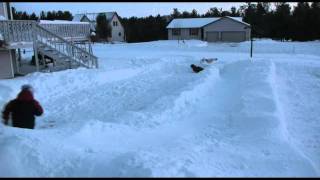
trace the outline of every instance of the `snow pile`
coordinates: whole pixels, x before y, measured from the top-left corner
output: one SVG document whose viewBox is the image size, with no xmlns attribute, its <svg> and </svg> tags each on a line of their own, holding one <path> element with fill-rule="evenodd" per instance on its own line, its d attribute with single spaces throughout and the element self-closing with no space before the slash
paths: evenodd
<svg viewBox="0 0 320 180">
<path fill-rule="evenodd" d="M 174 104 L 171 108 L 163 112 L 163 113 L 156 117 L 153 118 L 160 123 L 161 123 L 166 120 L 171 119 L 173 120 L 182 118 L 178 116 L 185 116 L 188 114 L 183 113 L 185 109 L 187 109 L 196 104 L 202 99 L 206 97 L 209 92 L 213 90 L 215 83 L 213 83 L 219 79 L 219 70 L 214 67 L 209 67 L 208 72 L 209 70 L 207 77 L 201 80 L 201 83 L 195 86 L 193 84 L 191 90 L 188 90 L 181 93 L 178 98 L 175 99 Z"/>
<path fill-rule="evenodd" d="M 294 42 L 278 42 L 267 40 L 255 41 L 253 58 L 249 58 L 250 43 L 208 43 L 196 40 L 186 40 L 184 44 L 173 41 L 159 41 L 143 43 L 93 44 L 93 53 L 99 57 L 100 69 L 86 69 L 82 68 L 50 73 L 35 73 L 13 79 L 0 80 L 0 107 L 16 96 L 22 84 L 31 84 L 35 90 L 35 97 L 44 106 L 45 114 L 37 119 L 35 130 L 20 129 L 0 125 L 0 176 L 5 177 L 164 177 L 231 177 L 255 176 L 274 177 L 284 176 L 291 177 L 316 177 L 320 175 L 319 141 L 320 133 L 319 104 L 320 84 L 318 69 L 320 69 L 319 42 L 298 43 Z M 189 64 L 199 64 L 202 57 L 211 58 L 218 58 L 218 61 L 209 65 L 200 73 L 193 73 Z M 289 51 L 294 45 L 295 53 Z"/>
</svg>

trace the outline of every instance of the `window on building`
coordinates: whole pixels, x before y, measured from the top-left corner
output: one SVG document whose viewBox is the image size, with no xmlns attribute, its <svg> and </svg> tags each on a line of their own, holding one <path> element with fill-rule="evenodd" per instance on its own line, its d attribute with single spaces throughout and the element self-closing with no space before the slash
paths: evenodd
<svg viewBox="0 0 320 180">
<path fill-rule="evenodd" d="M 181 33 L 180 29 L 172 29 L 172 32 L 174 36 L 179 36 Z"/>
<path fill-rule="evenodd" d="M 190 31 L 190 35 L 194 36 L 198 36 L 199 30 L 200 29 L 195 28 L 194 29 L 190 29 L 189 33 Z"/>
<path fill-rule="evenodd" d="M 121 32 L 120 31 L 118 35 L 121 36 Z"/>
<path fill-rule="evenodd" d="M 113 21 L 113 26 L 118 26 L 118 22 L 117 21 Z"/>
</svg>

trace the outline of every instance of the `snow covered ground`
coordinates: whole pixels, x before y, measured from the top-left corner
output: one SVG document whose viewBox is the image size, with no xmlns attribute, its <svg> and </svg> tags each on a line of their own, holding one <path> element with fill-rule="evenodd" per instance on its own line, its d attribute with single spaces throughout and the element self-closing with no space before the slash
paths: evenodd
<svg viewBox="0 0 320 180">
<path fill-rule="evenodd" d="M 82 68 L 52 73 L 34 73 L 26 76 L 8 80 L 0 80 L 0 106 L 3 107 L 7 101 L 15 97 L 22 84 L 29 83 L 36 89 L 35 96 L 45 109 L 44 116 L 37 118 L 35 130 L 21 129 L 0 125 L 0 176 L 30 177 L 132 177 L 136 176 L 143 177 L 239 177 L 244 176 L 275 177 L 320 177 L 320 42 L 277 42 L 269 40 L 254 41 L 254 57 L 249 59 L 250 42 L 236 43 L 209 43 L 193 40 L 182 43 L 175 41 L 158 41 L 145 43 L 97 44 L 93 46 L 94 53 L 99 57 L 100 68 L 95 70 Z M 198 64 L 202 57 L 211 58 L 219 58 L 217 62 L 208 66 L 199 75 L 191 72 L 190 63 Z"/>
</svg>

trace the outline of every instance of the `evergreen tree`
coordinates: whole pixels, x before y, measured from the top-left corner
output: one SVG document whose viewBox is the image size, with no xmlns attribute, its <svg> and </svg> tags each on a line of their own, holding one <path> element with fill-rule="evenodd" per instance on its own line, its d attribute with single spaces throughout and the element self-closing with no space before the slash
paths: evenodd
<svg viewBox="0 0 320 180">
<path fill-rule="evenodd" d="M 312 19 L 314 24 L 313 28 L 314 27 L 313 39 L 320 39 L 320 2 L 313 2 L 311 5 L 311 9 Z"/>
<path fill-rule="evenodd" d="M 44 11 L 41 11 L 40 15 L 40 19 L 43 20 L 47 19 L 46 14 Z"/>
<path fill-rule="evenodd" d="M 277 31 L 273 32 L 276 34 L 274 34 L 276 39 L 280 39 L 281 40 L 286 39 L 286 40 L 290 39 L 290 35 L 291 23 L 290 11 L 291 7 L 286 2 L 282 2 L 280 3 L 276 3 L 276 10 L 274 14 L 275 24 L 275 28 Z"/>
<path fill-rule="evenodd" d="M 181 16 L 181 14 L 176 7 L 175 9 L 174 7 L 173 12 L 171 15 L 172 18 L 180 18 Z"/>
<path fill-rule="evenodd" d="M 221 14 L 222 17 L 227 16 L 231 16 L 231 13 L 228 11 L 222 11 Z"/>
<path fill-rule="evenodd" d="M 214 8 L 210 8 L 205 14 L 204 17 L 221 17 L 221 14 L 219 10 L 215 7 Z"/>
<path fill-rule="evenodd" d="M 29 15 L 24 11 L 21 16 L 21 20 L 29 20 Z"/>
<path fill-rule="evenodd" d="M 193 9 L 190 15 L 191 18 L 198 18 L 199 16 L 196 10 L 194 9 Z"/>
<path fill-rule="evenodd" d="M 60 10 L 58 11 L 57 12 L 55 16 L 55 19 L 60 20 L 64 20 L 64 13 Z"/>
<path fill-rule="evenodd" d="M 96 20 L 97 24 L 96 27 L 96 31 L 98 38 L 102 40 L 107 40 L 110 36 L 111 38 L 111 28 L 108 21 L 107 20 L 106 15 L 102 13 L 101 13 L 97 16 Z"/>
<path fill-rule="evenodd" d="M 239 11 L 237 11 L 236 7 L 231 7 L 231 11 L 230 16 L 233 17 L 239 17 L 240 15 Z"/>
<path fill-rule="evenodd" d="M 296 7 L 294 8 L 293 15 L 293 26 L 294 30 L 292 35 L 294 40 L 302 41 L 309 40 L 310 40 L 310 34 L 312 30 L 313 29 L 307 26 L 311 20 L 312 19 L 308 19 L 308 11 L 310 11 L 310 7 L 308 3 L 306 2 L 298 2 Z"/>
<path fill-rule="evenodd" d="M 73 17 L 71 13 L 68 11 L 64 11 L 63 19 L 66 20 L 72 21 Z"/>
<path fill-rule="evenodd" d="M 256 17 L 256 11 L 257 7 L 256 4 L 254 4 L 250 2 L 249 2 L 245 5 L 244 6 L 244 14 L 243 21 L 246 22 L 251 25 L 251 36 L 254 37 L 260 37 L 263 30 L 262 29 L 260 26 L 259 21 Z"/>
<path fill-rule="evenodd" d="M 270 29 L 271 23 L 270 25 L 271 20 L 270 18 L 271 18 L 270 14 L 271 12 L 269 11 L 270 7 L 270 3 L 262 2 L 258 2 L 257 5 L 256 12 L 257 26 L 260 27 L 259 30 L 261 32 L 256 35 L 261 38 L 262 37 L 266 36 L 266 35 L 270 34 Z M 270 20 L 268 20 L 269 18 Z"/>
<path fill-rule="evenodd" d="M 36 15 L 35 13 L 32 13 L 29 17 L 30 20 L 38 20 L 39 19 Z"/>
<path fill-rule="evenodd" d="M 55 12 L 53 12 L 49 11 L 48 13 L 47 11 L 46 20 L 54 20 L 55 16 Z"/>
<path fill-rule="evenodd" d="M 191 16 L 191 14 L 187 11 L 183 11 L 181 16 L 183 16 L 180 18 L 190 18 Z"/>
</svg>

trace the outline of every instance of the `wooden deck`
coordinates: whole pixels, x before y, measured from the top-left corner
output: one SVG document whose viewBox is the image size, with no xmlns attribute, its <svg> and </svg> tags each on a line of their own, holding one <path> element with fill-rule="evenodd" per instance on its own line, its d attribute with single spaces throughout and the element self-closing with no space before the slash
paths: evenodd
<svg viewBox="0 0 320 180">
<path fill-rule="evenodd" d="M 75 67 L 80 65 L 89 68 L 98 68 L 98 59 L 92 53 L 90 38 L 90 23 L 78 23 L 63 21 L 65 22 L 54 22 L 48 21 L 40 23 L 36 21 L 22 20 L 0 20 L 0 33 L 4 42 L 0 50 L 7 50 L 27 48 L 32 48 L 35 54 L 41 54 L 42 57 L 46 55 L 54 59 L 56 63 L 53 71 L 57 71 L 61 67 L 62 70 L 64 66 L 70 68 Z M 46 70 L 39 63 L 38 56 L 35 57 L 36 66 L 31 66 L 27 64 L 20 64 L 19 63 L 16 58 L 13 58 L 14 64 L 19 64 L 16 69 L 19 69 L 14 73 L 25 74 L 36 71 Z M 55 66 L 60 64 L 62 66 Z"/>
<path fill-rule="evenodd" d="M 14 48 L 15 46 L 20 47 L 31 46 L 35 36 L 37 36 L 35 29 L 35 25 L 37 24 L 51 32 L 59 36 L 68 41 L 89 41 L 90 37 L 90 24 L 88 23 L 77 24 L 70 21 L 70 24 L 63 23 L 63 24 L 56 23 L 52 24 L 48 23 L 40 23 L 35 21 L 23 20 L 0 20 L 0 32 L 4 38 L 5 41 L 8 48 Z"/>
</svg>

